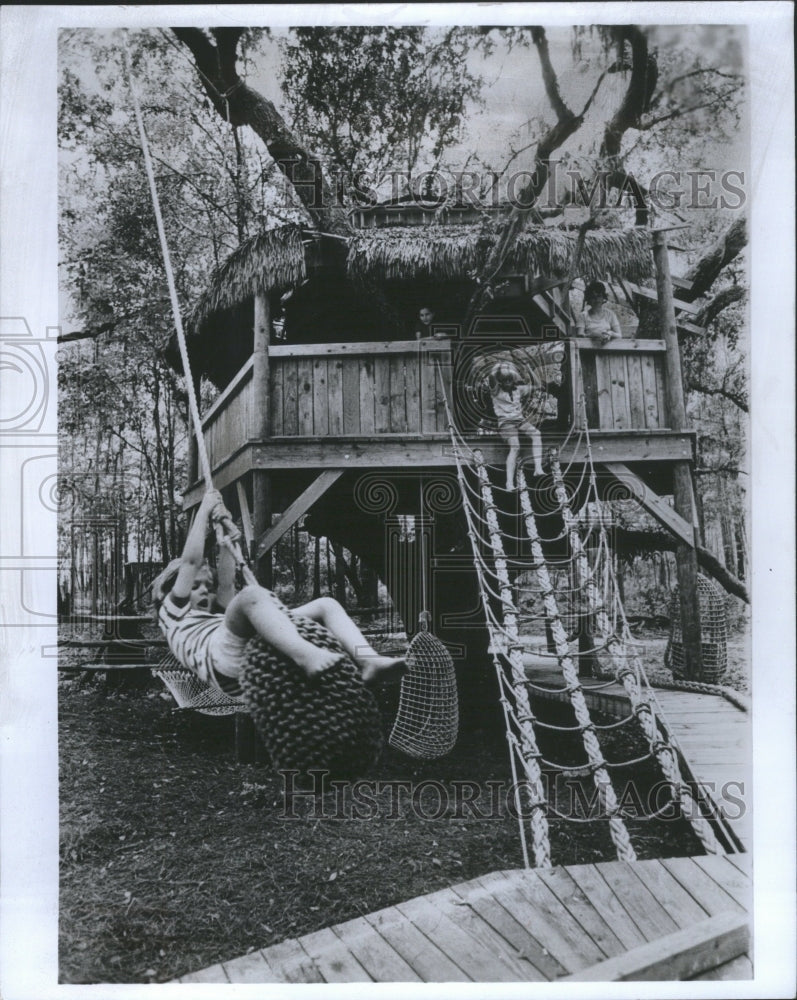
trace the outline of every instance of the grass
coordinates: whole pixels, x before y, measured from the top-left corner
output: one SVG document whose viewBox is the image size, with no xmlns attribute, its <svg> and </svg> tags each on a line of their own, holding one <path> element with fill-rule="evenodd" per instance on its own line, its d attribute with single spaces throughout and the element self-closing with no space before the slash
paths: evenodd
<svg viewBox="0 0 797 1000">
<path fill-rule="evenodd" d="M 506 804 L 505 789 L 511 783 L 503 737 L 481 732 L 462 736 L 453 754 L 434 762 L 416 762 L 387 749 L 371 781 L 406 782 L 415 794 L 392 787 L 361 786 L 359 801 L 352 787 L 286 802 L 283 781 L 264 764 L 236 764 L 231 720 L 179 712 L 153 680 L 136 689 L 111 689 L 106 681 L 75 678 L 60 681 L 59 714 L 61 814 L 60 973 L 62 983 L 157 983 L 488 872 L 523 865 L 517 821 Z M 606 823 L 567 822 L 553 816 L 550 821 L 555 864 L 594 862 L 615 858 Z M 682 821 L 633 821 L 627 825 L 640 858 L 701 853 L 690 827 Z M 608 760 L 629 760 L 646 750 L 640 736 L 623 727 L 599 734 Z M 555 732 L 540 737 L 543 755 L 563 763 L 583 761 L 583 752 L 573 736 Z M 648 763 L 612 774 L 618 790 L 630 776 L 641 795 L 659 776 Z M 574 783 L 550 783 L 556 807 L 567 812 Z M 472 783 L 475 805 L 462 806 L 462 782 Z M 582 802 L 590 795 L 591 780 L 580 780 Z M 567 714 L 548 718 L 567 725 Z"/>
</svg>

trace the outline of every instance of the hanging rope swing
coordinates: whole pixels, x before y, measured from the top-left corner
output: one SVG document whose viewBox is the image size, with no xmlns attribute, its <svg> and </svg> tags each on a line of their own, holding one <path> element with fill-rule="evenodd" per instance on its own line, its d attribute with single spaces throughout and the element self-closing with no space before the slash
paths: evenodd
<svg viewBox="0 0 797 1000">
<path fill-rule="evenodd" d="M 346 656 L 311 682 L 294 663 L 280 657 L 258 637 L 248 642 L 240 684 L 243 694 L 239 706 L 251 714 L 275 768 L 304 772 L 314 769 L 326 771 L 339 778 L 354 778 L 366 772 L 378 759 L 383 742 L 379 709 L 373 694 L 366 688 L 354 663 Z M 203 435 L 169 251 L 160 208 L 150 152 L 125 40 L 122 56 L 133 103 L 167 279 L 176 332 L 188 395 L 190 412 L 206 489 L 213 489 L 210 465 Z M 197 689 L 201 682 L 190 671 L 172 670 L 165 663 L 161 675 L 179 704 L 188 704 L 203 711 L 229 710 L 227 696 Z M 217 543 L 231 549 L 240 578 L 246 584 L 257 584 L 256 577 L 241 553 L 234 524 L 230 521 L 216 524 Z M 336 640 L 322 625 L 284 609 L 302 636 L 322 648 L 343 652 Z"/>
<path fill-rule="evenodd" d="M 398 711 L 389 739 L 390 746 L 414 758 L 433 759 L 443 756 L 452 750 L 456 742 L 458 730 L 458 698 L 453 660 L 446 646 L 428 630 L 432 616 L 428 610 L 425 535 L 423 513 L 423 491 L 420 487 L 420 517 L 416 522 L 416 535 L 420 548 L 420 575 L 422 608 L 419 618 L 419 630 L 410 642 L 406 656 L 407 670 L 402 678 Z"/>
</svg>

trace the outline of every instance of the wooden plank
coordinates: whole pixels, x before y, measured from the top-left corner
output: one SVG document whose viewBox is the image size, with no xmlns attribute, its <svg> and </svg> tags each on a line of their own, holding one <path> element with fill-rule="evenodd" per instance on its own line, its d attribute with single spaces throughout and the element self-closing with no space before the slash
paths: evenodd
<svg viewBox="0 0 797 1000">
<path fill-rule="evenodd" d="M 614 933 L 626 950 L 646 942 L 644 937 L 612 890 L 593 865 L 568 865 L 567 870 L 585 896 L 595 908 L 609 922 Z"/>
<path fill-rule="evenodd" d="M 390 432 L 390 358 L 377 356 L 374 360 L 374 431 L 378 434 Z"/>
<path fill-rule="evenodd" d="M 539 972 L 526 954 L 519 954 L 519 949 L 510 943 L 482 914 L 483 907 L 477 906 L 477 900 L 488 900 L 497 911 L 508 916 L 500 905 L 485 895 L 482 890 L 467 884 L 459 887 L 459 893 L 451 889 L 445 889 L 428 897 L 431 904 L 451 919 L 454 924 L 471 936 L 479 947 L 486 946 L 507 969 L 508 977 L 515 981 L 547 981 L 546 977 Z M 527 943 L 528 935 L 523 935 L 523 945 Z"/>
<path fill-rule="evenodd" d="M 563 868 L 539 869 L 536 874 L 555 895 L 607 957 L 619 954 L 626 950 L 624 946 L 600 911 L 595 908 L 567 869 Z"/>
<path fill-rule="evenodd" d="M 598 429 L 600 425 L 600 419 L 598 401 L 598 387 L 596 367 L 596 356 L 593 350 L 592 352 L 582 352 L 580 356 L 580 366 L 588 427 Z M 579 411 L 577 404 L 575 411 L 576 415 Z"/>
<path fill-rule="evenodd" d="M 699 867 L 691 857 L 662 859 L 661 863 L 710 916 L 725 912 L 744 912 L 744 908 L 727 892 Z"/>
<path fill-rule="evenodd" d="M 329 928 L 325 928 L 301 937 L 298 941 L 327 983 L 372 982 L 372 978 L 350 951 L 344 942 Z"/>
<path fill-rule="evenodd" d="M 597 348 L 595 340 L 589 337 L 571 337 L 567 339 L 575 344 L 580 350 L 589 350 L 594 351 L 598 348 L 602 354 L 629 354 L 633 353 L 642 355 L 647 354 L 662 354 L 667 350 L 663 340 L 657 339 L 637 339 L 623 338 L 611 340 Z"/>
<path fill-rule="evenodd" d="M 746 953 L 750 943 L 750 931 L 746 917 L 734 914 L 722 914 L 650 942 L 620 956 L 614 957 L 567 977 L 565 981 L 615 982 L 622 981 L 670 981 L 688 979 Z"/>
<path fill-rule="evenodd" d="M 315 964 L 296 939 L 288 939 L 263 950 L 263 955 L 272 971 L 279 981 L 291 983 L 317 983 L 325 981 Z"/>
<path fill-rule="evenodd" d="M 270 390 L 268 403 L 269 407 L 269 418 L 270 434 L 275 437 L 284 433 L 284 366 L 282 362 L 277 363 L 271 362 L 269 368 Z"/>
<path fill-rule="evenodd" d="M 406 433 L 408 428 L 405 372 L 405 360 L 403 356 L 392 356 L 388 358 L 389 400 L 389 406 L 388 431 L 394 433 Z"/>
<path fill-rule="evenodd" d="M 407 430 L 411 433 L 418 433 L 422 430 L 420 379 L 419 364 L 420 356 L 416 353 L 405 358 L 405 366 L 406 404 Z"/>
<path fill-rule="evenodd" d="M 247 550 L 251 550 L 252 541 L 254 536 L 253 531 L 253 527 L 246 489 L 242 480 L 236 480 L 236 490 L 238 498 L 244 537 L 247 546 Z"/>
<path fill-rule="evenodd" d="M 513 972 L 484 945 L 479 942 L 437 909 L 428 897 L 418 897 L 412 900 L 396 904 L 395 908 L 432 941 L 475 982 L 500 982 L 517 981 Z"/>
<path fill-rule="evenodd" d="M 726 854 L 726 859 L 740 871 L 744 875 L 749 878 L 752 870 L 752 857 L 750 853 L 746 852 Z"/>
<path fill-rule="evenodd" d="M 421 431 L 426 432 L 435 432 L 437 427 L 437 393 L 436 384 L 438 380 L 435 365 L 435 355 L 427 351 L 419 350 L 417 356 L 417 361 L 419 368 L 419 373 L 421 405 Z"/>
<path fill-rule="evenodd" d="M 286 358 L 284 362 L 283 424 L 284 435 L 298 435 L 298 396 L 299 390 L 297 361 L 292 358 Z"/>
<path fill-rule="evenodd" d="M 375 928 L 384 939 L 415 971 L 423 982 L 466 982 L 470 981 L 464 971 L 409 921 L 393 907 L 375 913 L 365 915 L 364 919 Z"/>
<path fill-rule="evenodd" d="M 507 888 L 496 884 L 492 894 L 520 919 L 527 921 L 531 932 L 568 971 L 599 961 L 603 955 L 601 951 L 545 885 L 531 873 L 520 871 L 502 873 L 509 881 Z"/>
<path fill-rule="evenodd" d="M 344 433 L 343 363 L 341 359 L 330 359 L 328 363 L 328 397 L 329 401 L 328 410 L 329 427 L 328 431 L 331 436 L 338 436 Z"/>
<path fill-rule="evenodd" d="M 321 472 L 318 476 L 283 513 L 279 521 L 266 532 L 257 543 L 256 558 L 260 559 L 269 551 L 331 486 L 343 475 L 344 469 L 328 469 Z"/>
<path fill-rule="evenodd" d="M 360 376 L 359 361 L 345 358 L 342 363 L 343 426 L 343 433 L 347 435 L 361 434 L 360 401 Z"/>
<path fill-rule="evenodd" d="M 458 895 L 516 951 L 518 958 L 525 959 L 531 967 L 524 979 L 531 980 L 551 981 L 564 973 L 563 967 L 553 959 L 539 941 L 487 890 L 476 886 L 471 882 L 463 886 L 454 886 L 452 891 Z"/>
<path fill-rule="evenodd" d="M 753 965 L 749 955 L 742 955 L 736 958 L 721 964 L 712 969 L 691 977 L 693 981 L 709 980 L 718 981 L 748 980 L 754 977 Z"/>
<path fill-rule="evenodd" d="M 644 401 L 644 395 L 642 379 L 642 366 L 641 357 L 629 355 L 626 360 L 628 379 L 628 393 L 630 424 L 631 429 L 642 429 L 646 428 Z"/>
<path fill-rule="evenodd" d="M 711 915 L 698 904 L 693 898 L 658 860 L 639 861 L 634 864 L 634 872 L 652 893 L 669 914 L 679 928 L 687 927 L 700 921 Z"/>
<path fill-rule="evenodd" d="M 297 432 L 299 436 L 313 435 L 313 359 L 301 357 L 297 361 L 297 395 L 298 423 Z"/>
<path fill-rule="evenodd" d="M 271 345 L 269 350 L 270 358 L 307 358 L 341 356 L 347 357 L 380 356 L 388 354 L 404 354 L 416 352 L 417 348 L 417 340 L 399 340 L 391 341 L 341 342 L 331 343 L 280 345 Z"/>
<path fill-rule="evenodd" d="M 328 389 L 328 372 L 327 359 L 317 359 L 313 361 L 312 393 L 313 397 L 313 428 L 316 435 L 329 435 L 329 415 L 330 403 Z"/>
<path fill-rule="evenodd" d="M 752 905 L 752 888 L 749 878 L 738 870 L 724 855 L 707 855 L 694 858 L 695 863 L 708 875 L 712 878 L 741 906 L 749 911 Z"/>
<path fill-rule="evenodd" d="M 608 356 L 596 352 L 595 359 L 596 381 L 597 391 L 596 395 L 598 408 L 598 427 L 603 430 L 614 429 L 614 418 L 612 404 L 611 377 L 608 368 Z"/>
<path fill-rule="evenodd" d="M 369 357 L 360 363 L 359 370 L 360 379 L 359 386 L 360 420 L 359 434 L 373 434 L 376 428 L 375 413 L 375 359 Z"/>
<path fill-rule="evenodd" d="M 236 959 L 222 963 L 228 981 L 233 984 L 254 983 L 275 983 L 283 981 L 274 975 L 262 951 L 258 950 Z"/>
<path fill-rule="evenodd" d="M 658 428 L 663 426 L 662 414 L 660 407 L 656 384 L 655 359 L 650 355 L 640 358 L 642 373 L 643 402 L 645 417 L 645 427 L 650 428 Z"/>
<path fill-rule="evenodd" d="M 666 428 L 674 426 L 667 401 L 667 395 L 665 383 L 665 374 L 664 370 L 665 366 L 663 358 L 655 357 L 653 360 L 654 374 L 658 404 L 659 426 Z"/>
<path fill-rule="evenodd" d="M 677 930 L 675 922 L 634 874 L 632 865 L 626 862 L 615 862 L 601 863 L 596 866 L 600 874 L 615 893 L 648 942 Z"/>
<path fill-rule="evenodd" d="M 607 360 L 611 388 L 613 419 L 613 428 L 620 430 L 631 429 L 630 405 L 627 387 L 628 380 L 625 357 L 621 355 L 615 355 L 609 354 Z"/>
<path fill-rule="evenodd" d="M 221 393 L 215 399 L 201 418 L 202 428 L 206 428 L 221 411 L 226 408 L 230 400 L 240 392 L 245 384 L 251 379 L 254 362 L 254 356 L 250 357 Z"/>
<path fill-rule="evenodd" d="M 421 982 L 421 978 L 415 971 L 385 940 L 372 925 L 360 917 L 332 927 L 333 932 L 337 935 L 375 982 Z"/>
<path fill-rule="evenodd" d="M 184 984 L 189 983 L 229 984 L 229 980 L 221 964 L 215 964 L 215 965 L 202 969 L 179 978 L 179 982 Z"/>
</svg>

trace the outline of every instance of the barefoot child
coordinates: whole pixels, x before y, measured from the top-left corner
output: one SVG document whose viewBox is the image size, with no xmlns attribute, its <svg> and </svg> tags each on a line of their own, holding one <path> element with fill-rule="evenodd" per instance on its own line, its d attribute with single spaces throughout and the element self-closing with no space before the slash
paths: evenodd
<svg viewBox="0 0 797 1000">
<path fill-rule="evenodd" d="M 371 646 L 338 602 L 330 598 L 320 598 L 290 612 L 268 589 L 250 584 L 233 596 L 232 582 L 234 567 L 228 550 L 222 546 L 219 558 L 220 594 L 213 594 L 213 576 L 204 561 L 204 545 L 209 522 L 232 521 L 217 491 L 208 491 L 200 505 L 180 558 L 172 561 L 154 582 L 152 589 L 159 624 L 166 637 L 170 649 L 180 664 L 234 697 L 240 693 L 238 678 L 244 666 L 244 650 L 249 640 L 257 634 L 278 653 L 292 661 L 311 679 L 330 668 L 342 658 L 341 654 L 316 647 L 300 635 L 291 616 L 303 616 L 326 627 L 337 639 L 360 671 L 363 682 L 369 683 L 391 672 L 401 673 L 405 666 L 405 660 L 381 656 Z M 211 610 L 218 603 L 224 609 L 222 613 Z"/>
<path fill-rule="evenodd" d="M 499 435 L 510 445 L 506 461 L 506 490 L 512 490 L 515 486 L 515 472 L 520 449 L 520 433 L 524 431 L 531 439 L 534 468 L 534 477 L 543 476 L 542 459 L 542 440 L 540 432 L 524 412 L 523 404 L 533 392 L 532 387 L 521 382 L 517 369 L 507 362 L 500 362 L 493 369 L 489 378 L 489 384 L 493 407 L 498 424 Z"/>
</svg>

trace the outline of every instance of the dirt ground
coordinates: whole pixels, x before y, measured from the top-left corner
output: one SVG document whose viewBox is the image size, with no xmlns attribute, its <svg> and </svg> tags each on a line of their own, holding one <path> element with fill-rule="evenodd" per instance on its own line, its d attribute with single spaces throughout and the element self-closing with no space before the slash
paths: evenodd
<svg viewBox="0 0 797 1000">
<path fill-rule="evenodd" d="M 62 983 L 161 983 L 193 970 L 495 870 L 524 864 L 504 738 L 479 731 L 462 736 L 452 754 L 435 761 L 416 762 L 387 748 L 367 785 L 286 798 L 286 782 L 265 764 L 238 764 L 234 757 L 232 717 L 214 718 L 178 710 L 158 682 L 146 677 L 138 688 L 113 690 L 101 676 L 67 675 L 59 683 L 61 870 L 60 893 L 60 973 Z M 579 822 L 577 804 L 592 794 L 591 779 L 580 779 L 581 797 L 550 773 L 549 795 L 556 810 L 572 818 L 549 815 L 554 864 L 593 862 L 615 858 L 605 821 Z M 676 856 L 700 852 L 690 827 L 682 819 L 629 820 L 628 828 L 639 857 Z M 647 750 L 639 734 L 625 726 L 600 733 L 607 760 L 628 761 Z M 565 764 L 583 762 L 583 749 L 566 733 L 540 738 L 543 756 Z M 643 795 L 661 776 L 647 762 L 617 773 Z M 550 721 L 567 722 L 566 714 Z"/>
</svg>

